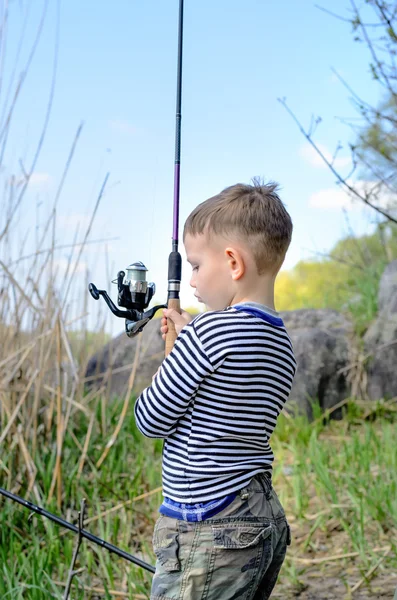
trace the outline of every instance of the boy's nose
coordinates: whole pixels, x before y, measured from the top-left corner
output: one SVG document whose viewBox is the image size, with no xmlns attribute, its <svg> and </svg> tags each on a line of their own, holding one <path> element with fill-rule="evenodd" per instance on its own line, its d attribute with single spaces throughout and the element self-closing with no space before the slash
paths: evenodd
<svg viewBox="0 0 397 600">
<path fill-rule="evenodd" d="M 191 287 L 196 288 L 196 286 L 195 281 L 193 275 L 190 280 L 190 285 Z"/>
</svg>

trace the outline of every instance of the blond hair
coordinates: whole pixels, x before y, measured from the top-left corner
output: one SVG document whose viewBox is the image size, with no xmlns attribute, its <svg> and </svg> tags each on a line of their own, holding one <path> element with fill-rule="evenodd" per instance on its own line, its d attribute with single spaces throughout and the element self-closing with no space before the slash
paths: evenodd
<svg viewBox="0 0 397 600">
<path fill-rule="evenodd" d="M 238 183 L 225 189 L 220 193 L 199 204 L 190 214 L 185 223 L 183 237 L 187 234 L 193 235 L 204 234 L 210 235 L 236 236 L 245 243 L 252 252 L 259 274 L 266 272 L 277 273 L 281 266 L 290 243 L 292 234 L 292 223 L 291 218 L 277 193 L 278 184 L 271 182 L 264 184 L 255 179 L 252 185 Z"/>
</svg>

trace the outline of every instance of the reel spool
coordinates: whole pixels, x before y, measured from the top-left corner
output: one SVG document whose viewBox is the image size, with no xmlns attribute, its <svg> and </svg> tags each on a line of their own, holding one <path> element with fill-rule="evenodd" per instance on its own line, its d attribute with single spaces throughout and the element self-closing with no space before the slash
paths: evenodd
<svg viewBox="0 0 397 600">
<path fill-rule="evenodd" d="M 126 319 L 125 328 L 128 337 L 133 337 L 143 330 L 148 321 L 152 319 L 157 310 L 163 308 L 167 308 L 167 305 L 158 305 L 146 311 L 145 311 L 155 293 L 156 289 L 155 283 L 146 281 L 146 274 L 148 270 L 141 261 L 130 264 L 124 271 L 119 271 L 116 279 L 111 282 L 118 285 L 118 306 L 124 307 L 127 310 L 120 310 L 113 302 L 108 294 L 105 290 L 100 290 L 92 283 L 87 286 L 92 297 L 97 300 L 102 296 L 111 311 L 115 316 Z"/>
</svg>

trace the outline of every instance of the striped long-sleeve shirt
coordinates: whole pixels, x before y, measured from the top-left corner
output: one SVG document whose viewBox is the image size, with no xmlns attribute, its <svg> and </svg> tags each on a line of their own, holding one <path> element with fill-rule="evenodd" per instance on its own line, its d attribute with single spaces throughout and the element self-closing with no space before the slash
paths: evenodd
<svg viewBox="0 0 397 600">
<path fill-rule="evenodd" d="M 174 501 L 188 503 L 203 502 L 222 497 L 245 487 L 252 477 L 259 472 L 271 471 L 274 458 L 269 441 L 279 415 L 289 395 L 296 367 L 291 342 L 281 319 L 252 305 L 241 304 L 221 310 L 201 314 L 183 328 L 176 341 L 173 350 L 163 362 L 150 387 L 146 388 L 135 402 L 136 425 L 145 436 L 165 439 L 163 458 L 163 494 Z"/>
</svg>

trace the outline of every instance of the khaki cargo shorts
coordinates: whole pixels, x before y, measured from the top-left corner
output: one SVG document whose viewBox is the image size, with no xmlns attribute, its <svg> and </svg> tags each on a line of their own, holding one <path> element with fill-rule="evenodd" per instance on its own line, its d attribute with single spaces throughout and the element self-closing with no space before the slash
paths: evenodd
<svg viewBox="0 0 397 600">
<path fill-rule="evenodd" d="M 156 570 L 152 585 L 150 600 L 267 600 L 273 590 L 290 541 L 290 531 L 284 511 L 272 486 L 270 477 L 266 474 L 259 474 L 253 478 L 248 486 L 241 490 L 231 504 L 212 518 L 201 522 L 189 522 L 161 516 L 156 523 L 153 538 L 153 547 L 157 557 Z"/>
</svg>

